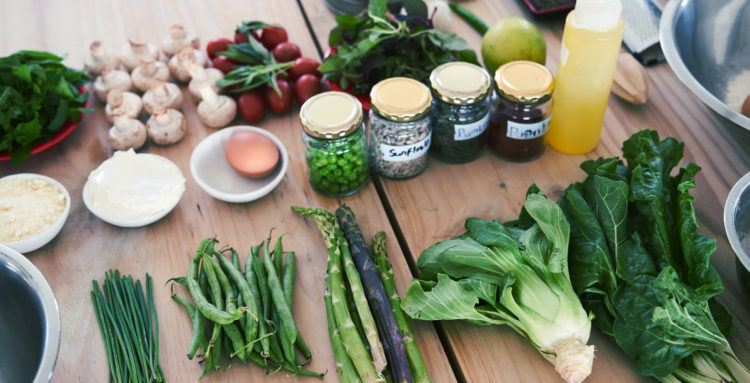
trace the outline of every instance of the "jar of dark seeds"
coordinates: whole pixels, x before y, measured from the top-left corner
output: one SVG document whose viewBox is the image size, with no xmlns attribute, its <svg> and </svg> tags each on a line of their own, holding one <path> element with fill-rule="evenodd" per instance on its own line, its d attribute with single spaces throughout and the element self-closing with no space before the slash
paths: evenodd
<svg viewBox="0 0 750 383">
<path fill-rule="evenodd" d="M 370 163 L 377 173 L 389 178 L 402 179 L 413 177 L 423 172 L 427 165 L 431 136 L 431 127 L 429 115 L 432 99 L 429 88 L 420 82 L 409 78 L 396 77 L 381 81 L 374 86 L 371 92 L 370 130 L 369 151 Z"/>
<path fill-rule="evenodd" d="M 299 111 L 303 127 L 302 137 L 305 145 L 305 153 L 309 171 L 309 181 L 314 190 L 327 196 L 338 197 L 354 194 L 365 186 L 369 170 L 367 159 L 366 135 L 361 104 L 354 96 L 341 92 L 325 92 L 308 99 Z"/>
<path fill-rule="evenodd" d="M 482 68 L 473 64 L 462 62 L 451 62 L 440 65 L 431 72 L 430 81 L 434 98 L 431 112 L 433 133 L 431 150 L 438 159 L 451 163 L 464 163 L 476 159 L 481 153 L 486 140 L 486 131 L 489 119 L 490 94 L 490 75 Z"/>
</svg>

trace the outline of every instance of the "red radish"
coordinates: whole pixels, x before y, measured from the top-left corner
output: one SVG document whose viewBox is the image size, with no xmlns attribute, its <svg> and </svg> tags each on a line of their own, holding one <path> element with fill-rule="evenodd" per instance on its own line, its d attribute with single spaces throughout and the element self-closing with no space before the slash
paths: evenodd
<svg viewBox="0 0 750 383">
<path fill-rule="evenodd" d="M 262 91 L 260 89 L 256 88 L 241 93 L 238 98 L 239 112 L 243 119 L 244 119 L 248 122 L 253 123 L 257 122 L 263 119 L 265 115 L 266 107 Z"/>
<path fill-rule="evenodd" d="M 323 77 L 320 72 L 316 69 L 320 66 L 320 62 L 313 59 L 304 57 L 300 57 L 295 60 L 295 65 L 288 70 L 290 79 L 295 80 L 304 74 L 312 74 L 319 78 Z"/>
<path fill-rule="evenodd" d="M 284 42 L 288 41 L 287 31 L 277 24 L 273 24 L 279 28 L 271 27 L 266 27 L 262 29 L 261 36 L 261 42 L 267 49 L 271 50 L 277 45 Z"/>
<path fill-rule="evenodd" d="M 206 50 L 208 55 L 211 60 L 215 58 L 217 53 L 226 51 L 229 45 L 233 44 L 233 41 L 225 38 L 219 38 L 211 40 L 207 43 Z"/>
<path fill-rule="evenodd" d="M 242 64 L 232 59 L 228 58 L 224 56 L 216 56 L 213 60 L 213 64 L 214 68 L 218 69 L 224 73 L 228 73 L 232 71 L 234 67 Z"/>
<path fill-rule="evenodd" d="M 273 88 L 269 86 L 265 90 L 265 97 L 268 106 L 274 113 L 281 114 L 287 113 L 291 109 L 293 94 L 292 90 L 288 82 L 284 80 L 277 80 L 278 89 L 282 92 L 280 97 Z"/>
<path fill-rule="evenodd" d="M 243 33 L 238 31 L 237 33 L 236 31 L 234 38 L 234 42 L 238 44 L 245 43 L 246 43 L 249 41 L 246 33 Z"/>
<path fill-rule="evenodd" d="M 294 91 L 295 98 L 299 105 L 301 105 L 311 97 L 323 91 L 323 87 L 320 79 L 312 74 L 304 74 L 298 78 L 295 84 L 295 93 Z"/>
<path fill-rule="evenodd" d="M 296 44 L 288 42 L 284 42 L 275 46 L 272 52 L 274 59 L 278 62 L 286 62 L 293 61 L 301 56 L 300 47 Z"/>
</svg>

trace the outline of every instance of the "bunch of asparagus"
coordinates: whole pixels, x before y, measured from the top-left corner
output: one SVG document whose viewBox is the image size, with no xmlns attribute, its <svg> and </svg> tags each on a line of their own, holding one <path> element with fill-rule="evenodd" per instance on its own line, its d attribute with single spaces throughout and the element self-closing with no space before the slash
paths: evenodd
<svg viewBox="0 0 750 383">
<path fill-rule="evenodd" d="M 242 272 L 238 253 L 232 247 L 221 251 L 215 249 L 216 238 L 205 238 L 201 243 L 189 268 L 188 275 L 171 279 L 187 287 L 195 306 L 174 293 L 171 297 L 185 308 L 193 323 L 193 336 L 187 355 L 192 360 L 200 348 L 205 364 L 204 375 L 212 369 L 219 369 L 236 357 L 243 363 L 248 360 L 272 372 L 284 369 L 296 374 L 319 377 L 323 375 L 301 368 L 310 361 L 311 352 L 298 332 L 292 316 L 292 304 L 296 264 L 295 253 L 283 251 L 282 234 L 271 251 L 271 238 L 251 248 Z M 231 260 L 224 256 L 224 252 L 231 253 Z M 306 359 L 301 362 L 298 352 Z"/>
<path fill-rule="evenodd" d="M 314 219 L 329 252 L 325 299 L 330 337 L 337 365 L 337 372 L 342 382 L 430 382 L 423 359 L 411 332 L 406 317 L 400 308 L 400 299 L 397 294 L 392 270 L 385 251 L 385 233 L 379 232 L 372 240 L 372 256 L 352 211 L 347 206 L 341 206 L 334 215 L 324 209 L 292 207 L 296 213 Z"/>
</svg>

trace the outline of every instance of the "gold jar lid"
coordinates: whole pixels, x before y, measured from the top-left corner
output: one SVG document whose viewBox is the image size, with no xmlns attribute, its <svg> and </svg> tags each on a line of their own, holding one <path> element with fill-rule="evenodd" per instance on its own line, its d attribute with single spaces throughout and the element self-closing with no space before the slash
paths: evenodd
<svg viewBox="0 0 750 383">
<path fill-rule="evenodd" d="M 432 96 L 428 87 L 416 80 L 404 77 L 393 77 L 379 82 L 373 87 L 370 93 L 371 103 L 373 110 L 383 117 L 389 120 L 402 122 L 413 121 L 421 118 L 429 111 L 432 101 Z"/>
<path fill-rule="evenodd" d="M 452 104 L 471 104 L 483 100 L 487 95 L 491 84 L 490 77 L 484 69 L 474 64 L 463 62 L 448 62 L 437 67 L 431 72 L 430 79 L 431 86 L 437 98 L 445 102 Z"/>
<path fill-rule="evenodd" d="M 546 67 L 535 62 L 529 61 L 513 61 L 500 66 L 495 73 L 495 81 L 499 94 L 503 97 L 514 102 L 532 104 L 538 104 L 546 101 L 550 98 L 554 88 L 555 79 Z"/>
<path fill-rule="evenodd" d="M 334 91 L 329 91 L 313 96 L 304 103 L 300 111 L 300 118 L 305 132 L 311 136 L 319 138 L 330 139 L 344 137 L 354 132 L 360 126 L 363 116 L 361 104 L 355 97 L 347 93 Z"/>
</svg>

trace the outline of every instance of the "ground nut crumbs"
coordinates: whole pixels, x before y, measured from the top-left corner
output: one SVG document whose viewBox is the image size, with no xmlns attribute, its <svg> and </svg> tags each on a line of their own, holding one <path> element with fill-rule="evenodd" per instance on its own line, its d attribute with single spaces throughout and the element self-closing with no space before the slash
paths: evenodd
<svg viewBox="0 0 750 383">
<path fill-rule="evenodd" d="M 42 179 L 11 178 L 0 182 L 0 242 L 5 243 L 15 242 L 39 234 L 59 219 L 63 212 L 67 202 L 64 193 L 57 187 Z"/>
</svg>

